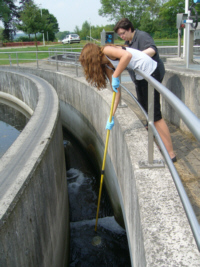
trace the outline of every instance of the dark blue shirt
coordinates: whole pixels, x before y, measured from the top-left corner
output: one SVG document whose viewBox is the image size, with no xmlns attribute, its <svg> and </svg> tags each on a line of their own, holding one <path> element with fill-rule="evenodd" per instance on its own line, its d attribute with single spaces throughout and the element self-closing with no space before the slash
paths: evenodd
<svg viewBox="0 0 200 267">
<path fill-rule="evenodd" d="M 164 76 L 165 72 L 164 64 L 163 63 L 159 56 L 158 50 L 156 46 L 152 37 L 147 33 L 143 31 L 137 30 L 136 28 L 135 33 L 131 42 L 127 41 L 126 40 L 125 45 L 136 49 L 142 51 L 146 49 L 151 48 L 156 52 L 154 56 L 151 58 L 154 60 L 158 63 L 158 68 L 160 72 L 160 79 L 162 80 Z M 133 73 L 130 73 L 132 79 L 135 80 L 134 76 L 133 78 Z"/>
</svg>

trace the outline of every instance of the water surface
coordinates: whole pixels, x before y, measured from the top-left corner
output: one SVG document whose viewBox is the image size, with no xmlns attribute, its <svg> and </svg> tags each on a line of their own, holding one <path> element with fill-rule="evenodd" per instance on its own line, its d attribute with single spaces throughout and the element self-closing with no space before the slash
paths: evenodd
<svg viewBox="0 0 200 267">
<path fill-rule="evenodd" d="M 28 121 L 28 120 L 23 114 L 9 106 L 4 104 L 0 103 L 0 156 L 1 158 L 4 154 L 17 138 L 25 126 Z"/>
<path fill-rule="evenodd" d="M 128 246 L 126 232 L 122 227 L 117 224 L 113 215 L 113 211 L 105 188 L 103 185 L 99 216 L 97 228 L 97 232 L 94 231 L 95 228 L 97 204 L 99 190 L 100 178 L 99 170 L 94 169 L 93 165 L 85 152 L 77 141 L 64 130 L 64 144 L 66 157 L 67 177 L 69 198 L 70 210 L 70 267 L 91 267 L 89 266 L 102 267 L 106 266 L 113 267 L 125 266 L 127 267 L 131 266 Z M 101 241 L 99 245 L 95 245 L 93 241 L 96 236 L 100 237 Z"/>
</svg>

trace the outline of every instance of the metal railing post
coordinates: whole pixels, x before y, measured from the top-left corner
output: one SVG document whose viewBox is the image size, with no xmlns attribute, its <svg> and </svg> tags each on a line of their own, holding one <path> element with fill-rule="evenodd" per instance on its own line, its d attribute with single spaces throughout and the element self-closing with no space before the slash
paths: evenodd
<svg viewBox="0 0 200 267">
<path fill-rule="evenodd" d="M 18 53 L 16 51 L 16 55 L 17 67 L 19 67 L 18 57 Z"/>
<path fill-rule="evenodd" d="M 165 165 L 163 161 L 161 160 L 154 160 L 154 140 L 153 127 L 155 127 L 154 124 L 154 88 L 149 82 L 148 85 L 148 160 L 146 161 L 140 161 L 139 164 L 140 168 L 163 168 Z"/>
<path fill-rule="evenodd" d="M 120 83 L 120 87 L 119 85 L 118 91 L 119 89 L 121 94 L 121 73 L 119 77 Z M 121 98 L 120 96 L 119 106 L 121 106 Z"/>
<path fill-rule="evenodd" d="M 153 164 L 153 155 L 154 151 L 153 148 L 153 140 L 154 142 L 152 127 L 151 125 L 154 124 L 154 89 L 149 83 L 148 90 L 148 126 L 151 126 L 149 127 L 148 128 L 148 160 L 149 164 Z"/>
<path fill-rule="evenodd" d="M 58 72 L 58 62 L 57 51 L 56 54 L 56 69 Z"/>
<path fill-rule="evenodd" d="M 39 68 L 38 55 L 38 51 L 36 51 L 36 56 L 37 66 L 37 70 Z"/>
<path fill-rule="evenodd" d="M 9 58 L 10 66 L 12 66 L 12 63 L 10 54 L 9 53 Z"/>
<path fill-rule="evenodd" d="M 77 54 L 75 52 L 75 59 L 76 71 L 76 75 L 78 78 L 78 69 L 77 58 Z"/>
<path fill-rule="evenodd" d="M 120 98 L 118 106 L 120 108 L 124 108 L 128 106 L 125 104 L 122 105 L 121 100 L 122 95 L 121 97 L 120 95 Z M 121 94 L 121 74 L 119 77 L 120 83 L 120 85 L 118 89 L 120 92 Z"/>
</svg>

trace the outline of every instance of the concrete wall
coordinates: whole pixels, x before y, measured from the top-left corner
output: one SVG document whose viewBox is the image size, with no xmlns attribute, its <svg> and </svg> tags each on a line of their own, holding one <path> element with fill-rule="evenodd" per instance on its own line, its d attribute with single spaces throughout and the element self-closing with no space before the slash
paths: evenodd
<svg viewBox="0 0 200 267">
<path fill-rule="evenodd" d="M 160 55 L 167 55 L 171 54 L 176 55 L 178 54 L 178 46 L 157 46 L 158 50 Z M 181 48 L 181 52 L 183 49 L 184 48 Z"/>
<path fill-rule="evenodd" d="M 157 46 L 158 50 L 160 55 L 170 55 L 170 54 L 174 55 L 178 55 L 178 46 Z M 193 49 L 193 53 L 195 54 L 199 54 L 200 52 L 200 46 L 194 46 Z M 181 46 L 181 54 L 183 51 L 183 46 Z"/>
<path fill-rule="evenodd" d="M 172 178 L 167 167 L 160 169 L 140 169 L 138 164 L 139 160 L 147 160 L 147 133 L 141 123 L 133 112 L 127 108 L 123 109 L 118 109 L 115 118 L 115 126 L 111 132 L 110 136 L 107 160 L 105 170 L 105 176 L 104 180 L 109 189 L 109 194 L 117 216 L 122 209 L 128 239 L 131 259 L 133 267 L 140 266 L 200 266 L 200 257 L 187 219 Z M 106 89 L 98 92 L 95 88 L 89 86 L 83 77 L 76 78 L 75 75 L 71 76 L 53 72 L 41 70 L 26 69 L 20 69 L 23 73 L 28 72 L 33 73 L 44 78 L 55 87 L 59 97 L 63 124 L 77 137 L 91 154 L 96 157 L 97 164 L 101 167 L 106 137 L 105 125 L 109 114 L 112 96 L 111 90 Z M 155 149 L 155 159 L 159 159 L 162 157 L 156 146 Z"/>
<path fill-rule="evenodd" d="M 182 101 L 199 119 L 200 117 L 200 79 L 199 72 L 195 72 L 195 70 L 188 70 L 174 67 L 170 67 L 170 65 L 166 65 L 166 72 L 162 83 Z M 169 104 L 162 98 L 162 111 L 163 117 L 167 118 L 170 122 L 177 126 L 183 131 L 190 134 L 190 131 L 185 124 L 180 118 Z"/>
<path fill-rule="evenodd" d="M 36 266 L 44 267 L 66 266 L 69 255 L 68 251 L 69 247 L 69 230 L 68 199 L 64 153 L 62 139 L 62 128 L 59 110 L 59 102 L 55 91 L 52 86 L 45 81 L 39 78 L 29 74 L 26 75 L 22 74 L 0 71 L 0 91 L 14 95 L 31 107 L 34 112 L 27 125 L 17 139 L 0 160 L 0 266 L 4 267 L 9 266 L 9 267 Z"/>
</svg>

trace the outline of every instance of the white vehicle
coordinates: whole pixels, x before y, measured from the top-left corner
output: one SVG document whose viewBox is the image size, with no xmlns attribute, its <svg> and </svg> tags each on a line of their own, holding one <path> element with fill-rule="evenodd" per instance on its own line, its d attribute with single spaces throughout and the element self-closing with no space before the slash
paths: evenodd
<svg viewBox="0 0 200 267">
<path fill-rule="evenodd" d="M 80 43 L 80 36 L 77 34 L 71 34 L 67 35 L 65 39 L 62 40 L 62 43 L 65 44 L 70 43 L 68 44 L 73 43 Z"/>
</svg>

